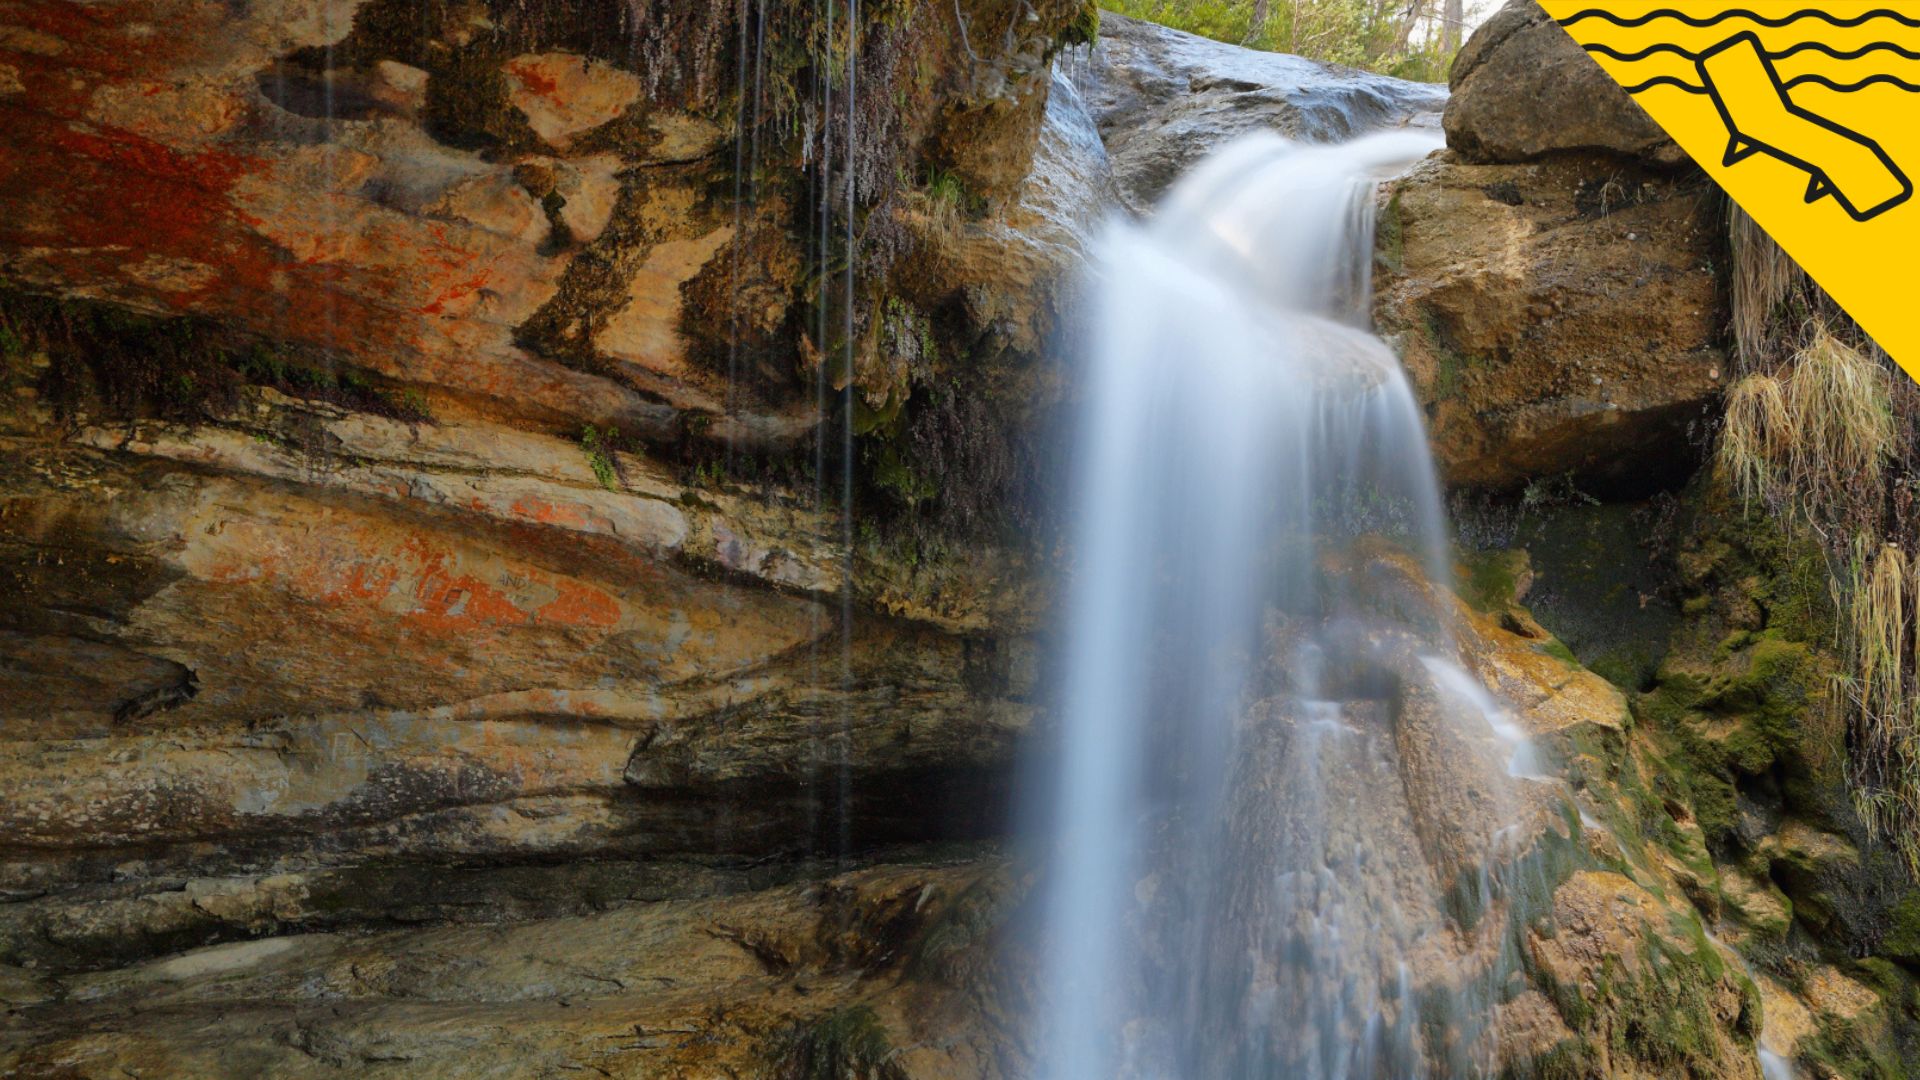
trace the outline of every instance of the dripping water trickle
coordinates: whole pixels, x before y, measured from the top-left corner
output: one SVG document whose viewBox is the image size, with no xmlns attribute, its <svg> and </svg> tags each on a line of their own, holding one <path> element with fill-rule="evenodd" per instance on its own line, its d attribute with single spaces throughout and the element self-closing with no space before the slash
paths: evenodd
<svg viewBox="0 0 1920 1080">
<path fill-rule="evenodd" d="M 827 504 L 826 475 L 829 404 L 828 335 L 831 292 L 830 251 L 832 156 L 829 118 L 833 107 L 831 72 L 823 65 L 814 66 L 805 144 L 813 167 L 809 239 L 813 248 L 816 284 L 812 333 L 817 349 L 813 371 L 814 409 L 811 504 L 816 516 L 823 515 Z M 807 852 L 817 852 L 821 846 L 819 831 L 825 807 L 820 792 L 823 733 L 818 711 L 809 713 L 804 815 Z M 822 641 L 827 629 L 820 605 L 809 605 L 809 685 L 823 685 Z M 814 15 L 825 23 L 827 41 L 832 41 L 834 0 L 816 0 Z"/>
<path fill-rule="evenodd" d="M 730 273 L 728 362 L 721 411 L 731 422 L 726 425 L 723 463 L 725 475 L 732 475 L 737 451 L 738 414 L 743 405 L 741 394 L 743 277 L 750 230 L 755 226 L 760 202 L 759 183 L 762 127 L 765 121 L 765 61 L 768 0 L 739 0 L 735 14 L 738 19 L 735 82 L 735 132 Z"/>
<path fill-rule="evenodd" d="M 854 515 L 855 323 L 856 226 L 857 81 L 860 25 L 858 0 L 848 0 L 844 179 L 845 191 L 843 257 L 845 261 L 843 309 L 843 391 L 841 405 L 841 542 L 844 555 L 843 580 L 840 596 L 841 706 L 838 746 L 836 803 L 838 808 L 837 858 L 844 860 L 851 850 L 851 744 L 854 700 L 853 649 Z"/>
<path fill-rule="evenodd" d="M 742 254 L 747 196 L 746 162 L 750 128 L 757 129 L 759 117 L 748 110 L 748 90 L 749 52 L 759 53 L 759 42 L 749 45 L 749 0 L 738 0 L 735 13 L 738 24 L 736 48 L 735 93 L 735 137 L 732 194 L 732 235 L 730 260 L 728 360 L 721 412 L 730 422 L 737 413 L 736 388 L 738 383 L 741 345 Z M 729 471 L 733 467 L 734 425 L 728 422 L 724 463 Z"/>
</svg>

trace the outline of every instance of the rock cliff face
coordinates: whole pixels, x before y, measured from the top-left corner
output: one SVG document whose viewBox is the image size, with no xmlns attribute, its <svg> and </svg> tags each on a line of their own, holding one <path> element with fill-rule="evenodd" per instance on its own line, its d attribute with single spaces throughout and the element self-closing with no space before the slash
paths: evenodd
<svg viewBox="0 0 1920 1080">
<path fill-rule="evenodd" d="M 58 2 L 11 5 L 5 46 L 20 89 L 0 98 L 16 153 L 0 169 L 9 439 L 0 533 L 10 593 L 6 716 L 11 886 L 27 890 L 100 879 L 132 852 L 171 872 L 229 872 L 294 854 L 324 865 L 368 856 L 518 858 L 585 852 L 767 851 L 826 827 L 822 776 L 844 770 L 859 798 L 888 798 L 869 770 L 972 804 L 1030 715 L 1031 590 L 996 552 L 952 560 L 938 580 L 900 570 L 885 537 L 848 549 L 832 456 L 815 459 L 816 398 L 848 384 L 859 455 L 902 450 L 895 472 L 923 469 L 910 436 L 1029 379 L 1052 323 L 1048 296 L 1105 181 L 1067 94 L 1049 112 L 1048 59 L 1071 39 L 1076 8 L 875 8 L 855 47 L 792 14 L 737 27 L 728 8 L 699 6 L 154 3 L 99 9 Z M 833 197 L 823 236 L 862 230 L 857 293 L 820 268 L 847 255 L 808 250 L 809 187 Z M 843 114 L 795 98 L 862 77 L 868 90 Z M 963 403 L 932 401 L 948 366 L 980 359 Z M 955 53 L 964 26 L 982 43 Z"/>
<path fill-rule="evenodd" d="M 1110 186 L 1103 151 L 1071 88 L 1051 88 L 1050 59 L 1089 32 L 1076 4 L 868 5 L 858 40 L 798 9 L 679 3 L 71 2 L 29 0 L 0 8 L 0 220 L 0 591 L 1 705 L 0 996 L 10 1006 L 1 1071 L 30 1076 L 127 1068 L 184 1075 L 326 1072 L 523 1076 L 568 1066 L 752 1075 L 858 1060 L 928 1016 L 950 1033 L 961 923 L 984 936 L 979 866 L 883 870 L 884 913 L 860 914 L 868 877 L 757 894 L 905 844 L 1001 836 L 1015 744 L 1034 718 L 1039 581 L 1021 569 L 1029 548 L 996 541 L 1037 468 L 1025 434 L 1053 396 L 1047 344 L 1084 231 Z M 380 928 L 558 918 L 561 952 L 479 931 L 341 938 Z M 989 1072 L 943 1034 L 942 1050 L 897 1058 L 918 1075 Z M 345 993 L 370 1011 L 315 1028 L 304 1010 Z M 633 994 L 583 1029 L 543 1013 Z M 911 964 L 929 994 L 867 1003 Z M 202 1023 L 242 1002 L 250 1018 L 209 1042 Z M 445 985 L 461 957 L 506 965 Z M 853 533 L 849 497 L 889 526 Z M 348 981 L 328 990 L 294 976 L 323 969 Z M 937 508 L 920 485 L 950 471 Z M 542 952 L 542 974 L 505 958 Z"/>
<path fill-rule="evenodd" d="M 1450 148 L 1384 190 L 1377 318 L 1399 332 L 1408 369 L 1422 385 L 1439 462 L 1460 488 L 1526 488 L 1522 499 L 1491 503 L 1462 522 L 1463 543 L 1484 549 L 1469 565 L 1468 591 L 1555 634 L 1568 654 L 1625 689 L 1632 717 L 1614 743 L 1587 742 L 1569 761 L 1591 844 L 1610 868 L 1652 894 L 1679 895 L 1725 962 L 1745 968 L 1758 1041 L 1804 1076 L 1895 1077 L 1920 1069 L 1909 929 L 1920 897 L 1886 845 L 1872 841 L 1847 798 L 1845 724 L 1834 641 L 1837 622 L 1824 555 L 1729 496 L 1695 460 L 1718 416 L 1729 338 L 1725 201 L 1530 0 L 1515 0 L 1486 24 L 1457 61 L 1445 121 Z M 1564 988 L 1556 952 L 1616 939 L 1592 896 L 1571 897 L 1578 875 L 1554 894 L 1562 935 L 1537 958 L 1536 979 Z M 1651 1002 L 1673 1007 L 1676 984 L 1657 986 L 1588 970 L 1577 1002 L 1560 999 L 1563 1019 L 1598 1003 L 1629 1024 Z M 1664 1074 L 1715 1075 L 1699 1040 L 1672 1029 Z M 1619 800 L 1606 809 L 1585 800 L 1611 788 Z M 1592 495 L 1639 497 L 1651 500 L 1602 503 Z M 1632 891 L 1615 881 L 1616 906 Z"/>
<path fill-rule="evenodd" d="M 0 15 L 0 705 L 0 1072 L 22 1076 L 207 1075 L 1026 1076 L 1030 983 L 1012 947 L 1031 875 L 1001 852 L 1017 749 L 1045 717 L 1041 658 L 1053 578 L 1047 441 L 1069 387 L 1060 342 L 1088 229 L 1116 202 L 1142 212 L 1181 168 L 1230 136 L 1259 127 L 1310 140 L 1436 120 L 1440 90 L 1218 45 L 1113 16 L 1065 2 L 867 3 L 857 41 L 814 9 L 641 0 L 126 0 L 13 0 Z M 1560 614 L 1619 600 L 1563 601 L 1574 506 L 1467 559 L 1457 611 L 1474 671 L 1565 764 L 1579 811 L 1544 806 L 1520 844 L 1523 982 L 1504 989 L 1496 1029 L 1516 1076 L 1751 1076 L 1762 1014 L 1785 1048 L 1845 1076 L 1900 1075 L 1913 982 L 1895 963 L 1920 960 L 1920 917 L 1782 718 L 1800 716 L 1821 652 L 1750 562 L 1767 541 L 1696 527 L 1658 575 L 1676 613 L 1638 666 L 1617 666 Z M 1443 470 L 1464 492 L 1581 486 L 1637 496 L 1692 472 L 1688 431 L 1718 395 L 1725 308 L 1718 198 L 1523 0 L 1492 20 L 1461 57 L 1445 124 L 1451 147 L 1385 189 L 1376 311 L 1421 387 Z M 1473 794 L 1410 774 L 1410 803 L 1461 813 Z M 1431 593 L 1404 565 L 1380 561 L 1381 588 Z M 1749 979 L 1730 945 L 1779 960 Z M 1414 828 L 1436 866 L 1459 854 Z"/>
</svg>

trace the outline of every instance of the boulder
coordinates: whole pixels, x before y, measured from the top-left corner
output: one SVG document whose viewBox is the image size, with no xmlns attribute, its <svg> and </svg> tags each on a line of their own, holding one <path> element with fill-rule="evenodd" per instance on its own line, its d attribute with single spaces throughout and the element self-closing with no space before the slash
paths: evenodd
<svg viewBox="0 0 1920 1080">
<path fill-rule="evenodd" d="M 1433 126 L 1446 97 L 1442 88 L 1286 55 L 1249 50 L 1112 13 L 1103 13 L 1098 42 L 1088 55 L 1064 60 L 1106 141 L 1120 197 L 1135 213 L 1147 211 L 1167 187 L 1196 161 L 1238 136 L 1262 130 L 1305 141 L 1337 142 L 1380 127 Z"/>
<path fill-rule="evenodd" d="M 1605 152 L 1665 165 L 1683 165 L 1689 159 L 1641 107 L 1533 0 L 1511 0 L 1474 33 L 1455 59 L 1443 121 L 1448 143 L 1464 160 L 1477 163 L 1518 163 L 1565 152 Z"/>
<path fill-rule="evenodd" d="M 1375 318 L 1378 330 L 1396 344 L 1427 412 L 1436 460 L 1446 481 L 1455 487 L 1513 490 L 1536 478 L 1573 474 L 1604 494 L 1632 494 L 1679 483 L 1696 461 L 1687 433 L 1721 392 L 1727 370 L 1721 332 L 1726 320 L 1721 198 L 1704 178 L 1648 171 L 1616 158 L 1570 156 L 1515 165 L 1471 165 L 1450 156 L 1431 159 L 1386 185 L 1377 229 Z"/>
</svg>

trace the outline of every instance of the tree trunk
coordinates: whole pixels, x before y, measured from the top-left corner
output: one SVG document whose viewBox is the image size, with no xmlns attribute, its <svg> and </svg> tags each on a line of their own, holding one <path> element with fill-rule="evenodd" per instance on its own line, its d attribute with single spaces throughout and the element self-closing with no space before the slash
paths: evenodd
<svg viewBox="0 0 1920 1080">
<path fill-rule="evenodd" d="M 1241 44 L 1251 46 L 1258 42 L 1264 30 L 1269 14 L 1270 0 L 1255 0 L 1252 9 L 1246 34 Z"/>
</svg>

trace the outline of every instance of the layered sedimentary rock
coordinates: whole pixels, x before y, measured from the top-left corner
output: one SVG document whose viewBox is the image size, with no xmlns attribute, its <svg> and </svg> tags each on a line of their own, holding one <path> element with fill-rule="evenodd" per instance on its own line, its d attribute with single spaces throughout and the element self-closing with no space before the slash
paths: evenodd
<svg viewBox="0 0 1920 1080">
<path fill-rule="evenodd" d="M 898 473 L 1000 452 L 1001 475 L 950 481 L 986 506 L 1015 488 L 1019 416 L 975 441 L 915 437 L 1053 380 L 1046 355 L 1070 267 L 1107 190 L 1104 154 L 1070 88 L 1050 96 L 1049 56 L 1075 40 L 1075 5 L 877 6 L 854 48 L 796 12 L 742 25 L 725 5 L 136 3 L 105 9 L 48 0 L 0 12 L 7 152 L 0 161 L 0 475 L 0 772 L 10 793 L 0 857 L 7 1001 L 46 1003 L 42 979 L 221 942 L 412 923 L 552 916 L 764 887 L 794 877 L 812 853 L 1001 834 L 1016 743 L 1035 715 L 1040 585 L 1022 570 L 1026 549 L 993 542 L 1002 518 L 967 523 L 978 542 L 922 558 L 909 499 L 887 533 L 851 532 L 853 506 L 886 502 L 864 463 L 885 452 Z M 821 240 L 861 227 L 855 293 Z M 841 490 L 842 429 L 858 428 L 851 492 Z M 849 53 L 865 94 L 839 102 Z M 165 1057 L 178 1072 L 241 1066 Z M 966 373 L 961 404 L 935 397 Z"/>
<path fill-rule="evenodd" d="M 580 1071 L 603 1076 L 1018 1076 L 1017 1059 L 1007 1057 L 1007 1016 L 978 1016 L 969 997 L 995 988 L 989 929 L 1007 898 L 1008 882 L 996 865 L 884 867 L 741 896 L 616 905 L 589 914 L 517 925 L 455 926 L 356 935 L 311 933 L 235 943 L 54 984 L 9 971 L 0 995 L 29 1019 L 10 1025 L 0 1067 L 14 1075 L 307 1076 L 424 1077 L 535 1076 Z M 32 1007 L 56 994 L 67 999 L 52 1026 Z"/>
</svg>

